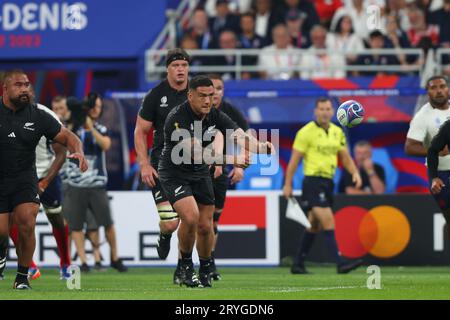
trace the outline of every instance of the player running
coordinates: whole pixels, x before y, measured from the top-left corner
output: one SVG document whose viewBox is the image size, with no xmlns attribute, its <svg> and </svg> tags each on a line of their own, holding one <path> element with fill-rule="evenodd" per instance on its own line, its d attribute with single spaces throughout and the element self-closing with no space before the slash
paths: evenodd
<svg viewBox="0 0 450 320">
<path fill-rule="evenodd" d="M 217 165 L 211 167 L 211 176 L 213 184 L 215 200 L 215 205 L 213 217 L 214 243 L 211 258 L 211 278 L 214 280 L 220 280 L 221 276 L 217 269 L 215 262 L 215 250 L 218 237 L 218 222 L 224 207 L 228 185 L 228 178 L 231 178 L 231 185 L 240 182 L 244 176 L 244 169 L 237 166 L 233 168 L 229 174 L 225 165 Z M 213 106 L 217 109 L 223 112 L 231 118 L 243 131 L 248 132 L 249 126 L 241 112 L 235 107 L 223 99 L 224 93 L 224 83 L 220 75 L 214 74 L 208 75 L 214 86 Z M 224 147 L 223 154 L 227 154 Z M 222 132 L 223 136 L 227 133 Z"/>
<path fill-rule="evenodd" d="M 42 136 L 67 147 L 72 154 L 67 157 L 78 159 L 81 171 L 87 170 L 87 163 L 84 157 L 81 141 L 72 133 L 66 129 L 53 117 L 34 103 L 31 84 L 24 72 L 20 70 L 13 70 L 5 74 L 3 84 L 3 95 L 0 101 L 0 234 L 1 242 L 7 241 L 11 216 L 12 223 L 17 225 L 19 234 L 16 249 L 18 260 L 17 273 L 13 288 L 20 290 L 31 289 L 28 280 L 28 271 L 35 248 L 35 225 L 40 203 L 37 174 L 35 165 L 36 159 L 36 148 Z M 0 261 L 4 261 L 6 254 L 6 250 L 2 248 L 0 252 Z M 3 272 L 4 264 L 1 265 L 0 274 Z"/>
<path fill-rule="evenodd" d="M 157 252 L 160 259 L 166 259 L 170 250 L 170 242 L 172 233 L 177 229 L 179 222 L 178 214 L 174 211 L 167 198 L 161 186 L 157 171 L 158 165 L 164 142 L 164 124 L 167 116 L 174 107 L 183 103 L 187 100 L 189 64 L 189 56 L 183 49 L 178 49 L 169 50 L 166 57 L 167 78 L 146 94 L 138 114 L 136 124 L 134 135 L 134 139 L 137 156 L 141 170 L 141 177 L 143 182 L 152 188 L 153 195 L 160 218 L 160 232 L 158 240 Z M 149 131 L 154 127 L 153 148 L 149 157 L 147 138 Z M 179 280 L 177 274 L 180 268 L 177 268 L 174 274 L 174 282 L 178 283 Z"/>
<path fill-rule="evenodd" d="M 405 145 L 405 152 L 409 155 L 416 156 L 427 157 L 427 162 L 432 194 L 437 203 L 441 209 L 446 221 L 447 229 L 450 224 L 450 191 L 449 187 L 450 183 L 450 156 L 445 137 L 444 123 L 450 118 L 449 97 L 449 88 L 447 79 L 443 76 L 434 76 L 428 79 L 426 87 L 429 100 L 414 116 L 410 124 Z M 439 134 L 439 139 L 435 140 L 433 150 L 429 150 L 431 147 L 431 142 L 438 132 L 442 126 L 442 133 Z M 435 159 L 435 154 L 440 157 Z M 431 164 L 428 160 L 432 160 Z M 447 234 L 450 238 L 450 233 Z"/>
<path fill-rule="evenodd" d="M 158 168 L 158 172 L 162 187 L 168 199 L 180 217 L 181 221 L 178 231 L 179 247 L 181 258 L 181 283 L 189 287 L 211 287 L 210 271 L 212 250 L 214 238 L 213 229 L 214 193 L 208 164 L 221 163 L 226 158 L 225 163 L 247 166 L 249 162 L 249 155 L 230 156 L 214 155 L 212 137 L 217 135 L 219 131 L 225 131 L 231 129 L 240 146 L 245 147 L 251 152 L 259 153 L 274 149 L 271 143 L 261 143 L 238 127 L 227 115 L 212 107 L 212 98 L 214 94 L 213 84 L 209 78 L 204 76 L 196 76 L 189 83 L 188 101 L 172 110 L 168 116 L 164 128 L 164 146 Z M 197 249 L 200 260 L 199 279 L 195 272 L 192 257 L 192 251 L 197 236 Z"/>
</svg>

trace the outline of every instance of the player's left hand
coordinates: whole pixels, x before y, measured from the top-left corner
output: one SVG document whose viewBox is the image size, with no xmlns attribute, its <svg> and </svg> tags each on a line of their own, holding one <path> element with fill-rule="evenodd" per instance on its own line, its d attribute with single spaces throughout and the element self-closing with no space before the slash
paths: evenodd
<svg viewBox="0 0 450 320">
<path fill-rule="evenodd" d="M 231 184 L 234 184 L 239 182 L 242 181 L 242 180 L 244 176 L 244 171 L 242 168 L 234 167 L 232 171 L 230 172 L 229 176 L 231 179 Z"/>
<path fill-rule="evenodd" d="M 77 159 L 79 162 L 79 167 L 82 172 L 83 172 L 87 171 L 88 167 L 88 164 L 83 154 L 79 153 L 72 153 L 67 156 L 67 158 L 72 159 Z"/>
<path fill-rule="evenodd" d="M 356 171 L 352 176 L 352 182 L 356 185 L 354 186 L 358 189 L 360 189 L 362 185 L 362 180 L 360 175 L 358 171 Z"/>
<path fill-rule="evenodd" d="M 260 142 L 258 146 L 258 154 L 275 154 L 275 148 L 273 144 L 271 142 L 267 141 L 268 142 Z"/>
<path fill-rule="evenodd" d="M 222 175 L 223 171 L 223 169 L 221 165 L 217 165 L 215 166 L 214 175 L 214 179 L 215 179 Z"/>
<path fill-rule="evenodd" d="M 39 194 L 40 194 L 44 193 L 47 187 L 48 187 L 49 181 L 46 179 L 44 178 L 38 182 L 38 190 Z"/>
</svg>

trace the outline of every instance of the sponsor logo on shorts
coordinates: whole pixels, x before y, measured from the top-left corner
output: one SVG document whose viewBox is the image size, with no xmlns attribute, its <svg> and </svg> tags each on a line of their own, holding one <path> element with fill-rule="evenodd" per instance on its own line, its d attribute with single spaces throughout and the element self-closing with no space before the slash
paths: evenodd
<svg viewBox="0 0 450 320">
<path fill-rule="evenodd" d="M 321 202 L 325 202 L 326 200 L 325 193 L 320 193 L 319 196 L 320 199 L 318 200 Z"/>
</svg>

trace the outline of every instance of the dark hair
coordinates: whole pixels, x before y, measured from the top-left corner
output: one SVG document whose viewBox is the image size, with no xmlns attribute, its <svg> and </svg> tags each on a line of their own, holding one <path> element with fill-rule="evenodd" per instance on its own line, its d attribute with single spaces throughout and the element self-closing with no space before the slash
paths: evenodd
<svg viewBox="0 0 450 320">
<path fill-rule="evenodd" d="M 382 32 L 378 30 L 376 30 L 372 31 L 369 35 L 370 40 L 371 39 L 375 38 L 380 37 L 384 39 L 384 36 Z"/>
<path fill-rule="evenodd" d="M 248 12 L 242 13 L 240 16 L 241 20 L 244 17 L 251 17 L 254 21 L 255 19 L 255 14 L 253 12 L 249 11 Z"/>
<path fill-rule="evenodd" d="M 354 33 L 353 22 L 349 16 L 347 15 L 345 15 L 340 18 L 339 19 L 336 26 L 335 31 L 337 34 L 341 33 L 342 27 L 341 25 L 345 17 L 346 18 L 350 19 L 352 26 L 350 30 L 350 34 L 352 34 Z"/>
<path fill-rule="evenodd" d="M 72 131 L 75 132 L 81 127 L 84 125 L 86 119 L 87 111 L 88 111 L 85 103 L 84 103 L 77 98 L 72 96 L 68 96 L 66 100 L 67 105 L 70 112 L 71 112 L 69 121 L 70 125 Z"/>
<path fill-rule="evenodd" d="M 14 69 L 6 71 L 3 77 L 3 84 L 5 85 L 8 79 L 9 80 L 14 75 L 18 74 L 22 74 L 26 75 L 26 73 L 21 69 Z"/>
<path fill-rule="evenodd" d="M 96 101 L 99 97 L 100 98 L 102 97 L 96 92 L 89 92 L 87 96 L 85 97 L 84 102 L 88 110 L 89 110 L 95 107 Z"/>
<path fill-rule="evenodd" d="M 213 84 L 209 77 L 208 77 L 204 75 L 200 75 L 193 77 L 189 82 L 189 90 L 195 90 L 199 87 L 207 87 L 212 86 L 213 88 Z"/>
<path fill-rule="evenodd" d="M 188 62 L 189 64 L 190 59 L 189 55 L 187 53 L 184 49 L 180 48 L 174 48 L 176 49 L 172 49 L 167 52 L 166 61 L 166 67 L 167 67 L 174 61 L 179 60 L 183 60 Z"/>
<path fill-rule="evenodd" d="M 430 82 L 436 80 L 444 80 L 447 86 L 449 85 L 449 82 L 446 76 L 442 75 L 436 75 L 431 77 L 427 80 L 426 84 L 426 88 L 428 91 L 430 83 Z"/>
<path fill-rule="evenodd" d="M 213 73 L 205 75 L 210 79 L 213 80 L 219 80 L 223 81 L 222 76 L 220 74 L 216 73 Z"/>
<path fill-rule="evenodd" d="M 367 146 L 371 148 L 372 147 L 370 142 L 366 140 L 359 140 L 359 141 L 355 143 L 354 148 L 359 147 L 363 147 Z"/>
<path fill-rule="evenodd" d="M 315 107 L 317 108 L 319 104 L 319 103 L 328 102 L 332 103 L 331 99 L 327 97 L 321 97 L 317 99 L 315 103 Z"/>
</svg>

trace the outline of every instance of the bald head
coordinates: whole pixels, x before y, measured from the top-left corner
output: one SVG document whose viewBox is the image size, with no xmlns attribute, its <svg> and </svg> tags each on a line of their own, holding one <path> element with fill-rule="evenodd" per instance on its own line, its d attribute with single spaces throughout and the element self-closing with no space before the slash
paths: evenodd
<svg viewBox="0 0 450 320">
<path fill-rule="evenodd" d="M 5 73 L 3 80 L 3 101 L 8 108 L 15 109 L 20 109 L 30 104 L 34 96 L 32 89 L 31 84 L 27 76 L 23 71 L 19 70 L 12 70 Z"/>
</svg>

